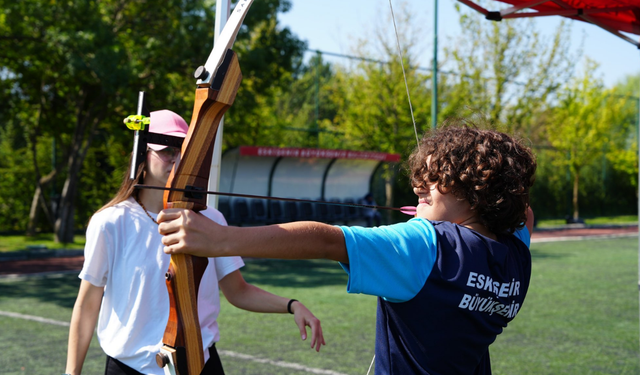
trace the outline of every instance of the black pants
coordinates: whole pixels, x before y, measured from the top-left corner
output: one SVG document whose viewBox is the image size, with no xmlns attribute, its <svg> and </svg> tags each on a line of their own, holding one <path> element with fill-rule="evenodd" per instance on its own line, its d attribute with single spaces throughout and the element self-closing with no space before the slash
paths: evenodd
<svg viewBox="0 0 640 375">
<path fill-rule="evenodd" d="M 224 371 L 214 343 L 209 349 L 210 358 L 206 363 L 200 375 L 224 375 Z M 107 356 L 105 375 L 144 375 L 119 361 L 109 356 Z"/>
</svg>

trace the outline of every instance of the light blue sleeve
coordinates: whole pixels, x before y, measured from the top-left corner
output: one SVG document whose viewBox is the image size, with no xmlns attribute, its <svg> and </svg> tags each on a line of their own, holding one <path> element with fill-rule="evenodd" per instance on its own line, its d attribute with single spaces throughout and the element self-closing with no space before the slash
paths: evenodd
<svg viewBox="0 0 640 375">
<path fill-rule="evenodd" d="M 404 302 L 413 298 L 421 289 L 429 276 L 435 262 L 437 254 L 436 232 L 433 226 L 429 221 L 422 219 L 413 219 L 405 223 L 371 228 L 341 226 L 345 239 L 349 260 L 349 264 L 340 263 L 349 276 L 347 291 L 351 293 L 360 293 L 378 296 L 390 302 Z"/>
<path fill-rule="evenodd" d="M 523 228 L 519 229 L 517 229 L 514 233 L 514 235 L 518 238 L 529 248 L 530 246 L 531 241 L 530 234 L 527 227 L 523 225 Z"/>
</svg>

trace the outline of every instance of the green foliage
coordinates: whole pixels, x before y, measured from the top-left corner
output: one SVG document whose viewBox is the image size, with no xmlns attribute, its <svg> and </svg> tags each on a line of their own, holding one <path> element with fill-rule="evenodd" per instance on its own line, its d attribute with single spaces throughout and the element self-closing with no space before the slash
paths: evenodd
<svg viewBox="0 0 640 375">
<path fill-rule="evenodd" d="M 105 147 L 104 143 L 92 144 L 95 137 L 114 135 L 123 143 L 132 136 L 121 124 L 121 119 L 134 110 L 137 90 L 153 91 L 152 97 L 162 97 L 178 88 L 168 86 L 162 78 L 169 72 L 182 71 L 185 76 L 196 44 L 195 35 L 187 32 L 185 23 L 202 24 L 192 10 L 199 2 L 168 1 L 161 7 L 153 7 L 144 3 L 123 3 L 115 1 L 91 2 L 55 2 L 33 0 L 21 2 L 3 2 L 2 11 L 6 16 L 7 37 L 2 38 L 0 49 L 4 52 L 0 57 L 7 73 L 2 82 L 12 88 L 9 92 L 4 92 L 10 104 L 2 109 L 2 126 L 19 126 L 35 152 L 41 145 L 56 140 L 57 165 L 52 166 L 50 161 L 43 170 L 32 170 L 31 185 L 26 191 L 33 190 L 34 182 L 54 168 L 59 169 L 60 183 L 66 178 L 65 191 L 61 192 L 62 183 L 52 187 L 62 196 L 61 210 L 73 210 L 76 191 L 86 193 L 88 189 L 77 189 L 77 179 L 87 152 L 91 149 Z M 102 202 L 111 192 L 95 184 L 99 179 L 91 182 Z M 80 206 L 76 212 L 84 212 L 97 208 L 94 206 Z M 41 157 L 32 152 L 31 157 L 37 160 Z M 28 218 L 28 211 L 22 211 L 21 216 Z M 12 150 L 20 149 L 20 145 L 13 144 Z M 183 48 L 186 53 L 174 53 Z"/>
<path fill-rule="evenodd" d="M 628 149 L 618 149 L 613 152 L 607 154 L 607 158 L 612 165 L 616 173 L 620 175 L 621 181 L 632 187 L 637 195 L 638 183 L 638 146 L 637 141 L 632 143 Z"/>
<path fill-rule="evenodd" d="M 393 153 L 399 152 L 405 154 L 415 145 L 416 137 L 414 133 L 412 120 L 407 101 L 406 91 L 402 78 L 402 71 L 399 63 L 393 63 L 385 65 L 370 63 L 361 63 L 359 67 L 362 71 L 358 74 L 343 72 L 338 72 L 336 79 L 340 89 L 334 99 L 338 106 L 338 113 L 336 117 L 337 126 L 345 133 L 345 139 L 352 149 L 369 150 L 375 150 Z M 414 68 L 408 68 L 407 72 L 409 87 L 414 105 L 415 117 L 419 119 L 426 119 L 430 113 L 430 106 L 429 91 L 424 84 L 426 77 L 418 74 Z M 412 66 L 406 62 L 406 66 Z"/>
<path fill-rule="evenodd" d="M 580 216 L 588 224 L 594 224 L 589 218 L 606 215 L 628 215 L 637 213 L 637 204 L 636 200 L 637 192 L 635 182 L 638 178 L 631 178 L 622 173 L 609 161 L 608 157 L 602 156 L 583 168 L 579 192 Z M 531 192 L 531 201 L 537 218 L 543 219 L 556 218 L 562 218 L 562 224 L 567 217 L 572 217 L 573 179 L 568 167 L 558 167 L 556 159 L 565 156 L 552 149 L 546 149 L 535 148 L 538 164 L 535 183 Z"/>
<path fill-rule="evenodd" d="M 570 212 L 569 201 L 567 201 L 567 197 L 570 192 L 570 176 L 566 170 L 556 168 L 552 163 L 555 152 L 554 150 L 539 148 L 533 148 L 537 161 L 536 180 L 531 190 L 531 194 L 530 201 L 537 218 L 565 218 Z"/>
<path fill-rule="evenodd" d="M 622 79 L 615 85 L 618 90 L 619 94 L 626 96 L 626 98 L 632 101 L 636 106 L 638 103 L 638 96 L 640 93 L 640 75 L 633 75 L 627 76 Z"/>
<path fill-rule="evenodd" d="M 586 168 L 605 155 L 612 155 L 611 159 L 615 161 L 617 166 L 623 165 L 630 160 L 629 156 L 618 151 L 624 149 L 629 132 L 629 123 L 624 120 L 630 116 L 625 111 L 625 103 L 615 96 L 613 90 L 606 90 L 601 81 L 594 77 L 597 65 L 588 59 L 582 76 L 570 80 L 560 93 L 558 103 L 553 110 L 553 116 L 546 129 L 549 142 L 558 152 L 558 157 L 553 159 L 553 164 L 560 169 L 568 168 L 572 176 L 573 188 L 573 206 L 572 213 L 574 218 L 579 218 L 579 196 L 581 179 Z M 593 174 L 587 175 L 593 178 Z"/>
<path fill-rule="evenodd" d="M 626 124 L 626 132 L 619 133 L 619 138 L 616 140 L 618 147 L 607 154 L 607 158 L 622 181 L 625 181 L 633 187 L 637 198 L 638 186 L 638 127 L 640 123 L 640 75 L 626 77 L 614 87 L 612 95 L 622 103 L 621 121 Z"/>
<path fill-rule="evenodd" d="M 334 89 L 331 99 L 337 110 L 334 124 L 344 133 L 345 140 L 353 150 L 374 150 L 391 153 L 399 153 L 406 157 L 416 145 L 416 137 L 411 111 L 412 106 L 417 129 L 418 136 L 430 128 L 429 119 L 431 115 L 431 93 L 429 82 L 431 77 L 418 71 L 416 54 L 419 47 L 417 43 L 420 30 L 412 21 L 410 10 L 404 7 L 396 13 L 401 52 L 398 52 L 395 38 L 384 37 L 377 29 L 373 37 L 360 41 L 355 49 L 356 55 L 367 57 L 373 51 L 379 51 L 382 55 L 379 59 L 388 63 L 363 60 L 346 67 L 337 67 Z M 411 108 L 408 100 L 407 89 L 411 98 Z M 405 85 L 404 76 L 409 88 Z"/>
<path fill-rule="evenodd" d="M 11 124 L 3 128 L 0 128 L 0 176 L 0 189 L 3 193 L 0 196 L 0 223 L 3 230 L 17 231 L 26 228 L 26 217 L 25 213 L 28 213 L 32 195 L 31 192 L 34 182 L 32 178 L 33 165 L 31 162 L 28 149 L 24 146 L 16 149 L 15 145 L 25 140 L 17 126 Z"/>
<path fill-rule="evenodd" d="M 292 78 L 289 87 L 283 88 L 282 93 L 278 95 L 273 107 L 274 129 L 273 135 L 277 135 L 272 144 L 283 147 L 290 146 L 322 148 L 345 148 L 344 140 L 342 134 L 334 122 L 337 111 L 337 106 L 332 99 L 336 85 L 334 68 L 330 64 L 323 62 L 322 55 L 318 54 L 311 58 L 307 64 L 301 66 Z"/>
<path fill-rule="evenodd" d="M 558 88 L 572 75 L 574 63 L 578 56 L 571 56 L 569 50 L 569 38 L 565 37 L 571 29 L 563 22 L 549 40 L 544 39 L 536 29 L 533 20 L 507 20 L 497 23 L 488 23 L 474 12 L 466 9 L 459 14 L 462 33 L 453 46 L 445 48 L 446 56 L 454 67 L 455 75 L 448 78 L 449 87 L 445 87 L 443 101 L 447 104 L 442 110 L 442 118 L 457 116 L 461 117 L 482 115 L 496 126 L 508 132 L 524 134 L 535 141 L 538 140 L 536 119 L 543 114 L 551 103 Z"/>
<path fill-rule="evenodd" d="M 132 134 L 122 124 L 122 119 L 135 111 L 138 90 L 149 93 L 151 110 L 169 108 L 189 119 L 193 107 L 194 69 L 205 62 L 212 48 L 214 9 L 212 2 L 201 0 L 172 0 L 163 2 L 162 6 L 147 2 L 124 2 L 113 0 L 94 2 L 66 2 L 42 0 L 2 1 L 0 5 L 0 67 L 0 101 L 7 104 L 0 107 L 0 153 L 9 155 L 0 166 L 8 175 L 0 182 L 4 188 L 0 202 L 0 230 L 24 229 L 29 219 L 29 210 L 37 180 L 56 170 L 56 179 L 43 187 L 48 201 L 52 191 L 61 199 L 58 212 L 75 212 L 77 223 L 68 229 L 82 228 L 92 213 L 109 199 L 119 184 L 130 153 Z M 255 115 L 288 75 L 299 63 L 304 45 L 287 30 L 277 27 L 277 13 L 290 9 L 289 0 L 268 0 L 255 3 L 239 35 L 235 48 L 241 57 L 245 88 L 236 100 L 236 105 L 245 109 L 229 116 L 229 142 L 242 142 L 243 129 L 235 124 L 262 124 Z M 51 222 L 46 221 L 39 228 L 51 231 Z M 56 154 L 57 162 L 52 166 L 51 152 Z M 56 150 L 46 150 L 55 141 Z"/>
<path fill-rule="evenodd" d="M 306 43 L 301 41 L 287 28 L 282 28 L 277 22 L 277 13 L 287 11 L 290 5 L 289 1 L 280 1 L 272 0 L 268 2 L 255 2 L 247 16 L 245 32 L 240 34 L 233 48 L 238 54 L 243 76 L 242 86 L 237 95 L 234 104 L 225 117 L 224 140 L 225 147 L 233 147 L 243 145 L 275 145 L 279 138 L 278 129 L 280 120 L 276 117 L 273 110 L 278 97 L 291 82 L 293 72 L 299 68 Z"/>
<path fill-rule="evenodd" d="M 65 2 L 44 0 L 0 1 L 0 103 L 0 143 L 0 231 L 26 229 L 37 182 L 42 181 L 43 197 L 51 208 L 55 200 L 75 213 L 75 230 L 83 228 L 93 212 L 109 200 L 123 178 L 131 148 L 131 133 L 122 124 L 122 119 L 135 110 L 138 90 L 149 93 L 152 109 L 170 108 L 189 120 L 193 103 L 193 70 L 207 59 L 213 38 L 214 3 L 208 0 L 170 0 L 159 7 L 147 2 Z M 531 199 L 539 217 L 563 217 L 570 214 L 575 171 L 581 171 L 577 196 L 583 215 L 635 213 L 638 175 L 637 140 L 639 76 L 626 78 L 613 89 L 606 91 L 592 66 L 578 79 L 570 79 L 580 52 L 571 55 L 568 43 L 569 24 L 562 24 L 549 39 L 542 38 L 531 22 L 516 19 L 491 24 L 466 10 L 460 16 L 462 36 L 446 49 L 439 77 L 439 121 L 452 117 L 476 117 L 499 129 L 524 136 L 537 151 L 539 168 Z M 395 39 L 384 36 L 378 27 L 368 39 L 357 42 L 351 54 L 366 58 L 375 57 L 388 63 L 353 60 L 345 64 L 328 64 L 319 54 L 302 63 L 306 44 L 278 23 L 277 15 L 291 7 L 289 0 L 264 0 L 253 3 L 234 47 L 239 56 L 244 79 L 234 105 L 225 116 L 224 148 L 246 145 L 335 148 L 400 153 L 404 159 L 415 145 L 414 130 Z M 424 34 L 406 6 L 396 13 L 404 65 L 419 136 L 431 126 L 431 74 L 417 69 L 417 57 Z M 379 171 L 374 187 L 377 201 L 398 205 L 416 202 L 399 165 Z M 52 231 L 54 218 L 41 214 L 33 218 L 39 230 Z M 396 181 L 393 196 L 386 191 L 385 181 Z"/>
</svg>

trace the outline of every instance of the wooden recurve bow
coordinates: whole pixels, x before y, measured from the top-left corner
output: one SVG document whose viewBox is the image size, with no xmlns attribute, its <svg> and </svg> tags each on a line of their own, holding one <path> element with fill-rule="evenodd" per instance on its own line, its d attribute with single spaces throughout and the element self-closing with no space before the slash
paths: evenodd
<svg viewBox="0 0 640 375">
<path fill-rule="evenodd" d="M 242 79 L 241 71 L 236 54 L 231 49 L 246 14 L 253 0 L 239 0 L 217 40 L 207 62 L 196 70 L 195 75 L 197 82 L 193 114 L 187 135 L 182 146 L 181 160 L 173 170 L 167 182 L 167 188 L 185 189 L 189 191 L 166 190 L 164 196 L 164 208 L 184 208 L 199 211 L 206 208 L 206 195 L 216 133 L 221 119 L 234 100 Z M 170 315 L 163 339 L 163 348 L 156 358 L 158 365 L 165 368 L 165 374 L 180 375 L 199 375 L 204 367 L 204 353 L 197 308 L 198 289 L 200 281 L 208 263 L 207 259 L 184 254 L 173 254 L 171 258 L 170 267 L 165 277 L 170 299 Z"/>
</svg>

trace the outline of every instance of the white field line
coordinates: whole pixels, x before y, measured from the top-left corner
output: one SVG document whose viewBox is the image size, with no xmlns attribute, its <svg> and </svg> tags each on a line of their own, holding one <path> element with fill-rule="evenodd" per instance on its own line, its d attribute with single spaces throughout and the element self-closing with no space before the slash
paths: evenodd
<svg viewBox="0 0 640 375">
<path fill-rule="evenodd" d="M 333 371 L 308 367 L 300 364 L 281 361 L 276 361 L 257 357 L 250 355 L 235 352 L 226 350 L 219 350 L 218 352 L 221 356 L 225 356 L 265 364 L 267 364 L 279 367 L 297 370 L 312 374 L 329 375 L 348 375 Z M 34 321 L 49 324 L 69 327 L 69 322 L 60 321 L 29 315 L 4 311 L 0 311 L 0 316 L 5 316 L 14 318 Z"/>
<path fill-rule="evenodd" d="M 23 314 L 4 311 L 0 311 L 0 315 L 14 318 L 34 321 L 44 323 L 56 325 L 61 326 L 70 326 L 69 322 L 60 321 L 29 315 Z"/>
</svg>

